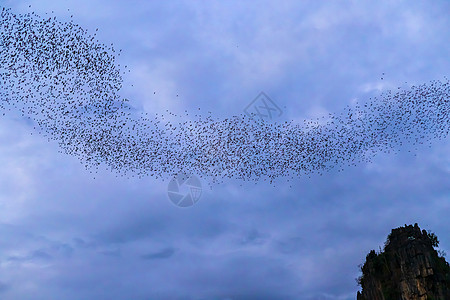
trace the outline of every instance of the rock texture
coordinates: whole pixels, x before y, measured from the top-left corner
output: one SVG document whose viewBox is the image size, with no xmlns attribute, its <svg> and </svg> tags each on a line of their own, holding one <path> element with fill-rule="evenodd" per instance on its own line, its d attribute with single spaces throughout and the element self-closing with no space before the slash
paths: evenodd
<svg viewBox="0 0 450 300">
<path fill-rule="evenodd" d="M 365 264 L 361 267 L 363 275 L 357 279 L 362 288 L 362 292 L 357 292 L 357 300 L 429 300 L 434 299 L 450 300 L 450 268 L 444 257 L 440 256 L 434 248 L 440 243 L 434 234 L 420 229 L 416 222 L 414 226 L 410 225 L 393 229 L 385 244 L 384 250 L 377 253 L 373 250 L 367 255 Z"/>
</svg>

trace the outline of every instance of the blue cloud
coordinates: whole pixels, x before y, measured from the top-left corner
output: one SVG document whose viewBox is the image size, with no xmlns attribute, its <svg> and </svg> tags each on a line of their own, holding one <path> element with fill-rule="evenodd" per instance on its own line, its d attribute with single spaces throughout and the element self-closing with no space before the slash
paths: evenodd
<svg viewBox="0 0 450 300">
<path fill-rule="evenodd" d="M 391 228 L 417 222 L 421 227 L 434 231 L 440 239 L 442 249 L 449 253 L 448 227 L 450 167 L 448 139 L 432 141 L 432 146 L 403 147 L 398 154 L 379 153 L 371 163 L 361 163 L 343 170 L 295 178 L 290 184 L 280 181 L 273 187 L 265 182 L 256 184 L 229 179 L 209 190 L 205 178 L 202 197 L 196 205 L 184 210 L 173 207 L 167 196 L 167 180 L 148 178 L 118 178 L 107 169 L 100 169 L 95 179 L 74 157 L 58 153 L 58 145 L 30 132 L 30 124 L 16 116 L 0 118 L 0 262 L 0 292 L 3 299 L 37 298 L 53 299 L 354 299 L 358 288 L 354 281 L 367 252 L 382 245 Z M 340 113 L 344 107 L 402 85 L 421 83 L 449 75 L 449 1 L 417 2 L 348 2 L 341 4 L 289 1 L 262 1 L 258 6 L 251 2 L 228 1 L 190 2 L 135 1 L 129 2 L 96 0 L 92 1 L 2 1 L 16 12 L 35 11 L 44 16 L 54 10 L 57 17 L 67 21 L 73 13 L 75 22 L 94 33 L 96 27 L 100 41 L 124 49 L 117 62 L 130 66 L 121 92 L 136 112 L 158 112 L 211 111 L 214 117 L 225 118 L 240 113 L 262 90 L 283 109 L 283 118 L 299 122 L 329 113 Z"/>
<path fill-rule="evenodd" d="M 143 255 L 141 255 L 141 258 L 145 260 L 149 260 L 166 259 L 172 257 L 175 253 L 175 249 L 173 248 L 168 248 L 155 252 Z"/>
</svg>

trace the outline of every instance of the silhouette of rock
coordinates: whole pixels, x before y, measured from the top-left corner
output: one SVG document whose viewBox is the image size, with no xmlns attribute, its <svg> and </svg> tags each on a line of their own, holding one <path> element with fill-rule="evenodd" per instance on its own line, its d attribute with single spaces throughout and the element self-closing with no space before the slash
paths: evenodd
<svg viewBox="0 0 450 300">
<path fill-rule="evenodd" d="M 395 300 L 399 299 L 410 300 L 450 299 L 450 268 L 442 254 L 434 249 L 439 243 L 435 234 L 429 231 L 421 230 L 416 222 L 415 226 L 410 225 L 393 229 L 385 244 L 384 251 L 375 252 L 375 250 L 371 250 L 361 268 L 362 274 L 357 280 L 363 290 L 357 293 L 357 300 Z"/>
</svg>

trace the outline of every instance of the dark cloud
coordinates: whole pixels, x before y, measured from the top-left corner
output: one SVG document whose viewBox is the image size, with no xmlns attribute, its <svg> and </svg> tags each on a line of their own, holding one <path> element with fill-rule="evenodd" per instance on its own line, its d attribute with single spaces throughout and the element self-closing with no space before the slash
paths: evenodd
<svg viewBox="0 0 450 300">
<path fill-rule="evenodd" d="M 6 291 L 10 288 L 10 286 L 0 281 L 0 293 L 4 293 Z"/>
<path fill-rule="evenodd" d="M 254 228 L 244 235 L 240 242 L 241 242 L 242 245 L 260 245 L 265 243 L 269 237 L 269 236 L 270 235 L 259 232 L 256 228 Z"/>
<path fill-rule="evenodd" d="M 367 252 L 382 245 L 391 228 L 416 222 L 439 235 L 443 249 L 449 253 L 448 227 L 450 167 L 448 138 L 431 142 L 431 149 L 424 145 L 398 147 L 399 153 L 377 153 L 370 163 L 359 163 L 342 171 L 332 170 L 322 175 L 301 176 L 291 181 L 292 189 L 280 180 L 275 187 L 229 179 L 209 190 L 205 178 L 202 197 L 194 207 L 180 210 L 167 199 L 167 180 L 117 178 L 108 170 L 100 169 L 95 180 L 74 157 L 58 153 L 59 145 L 39 136 L 29 136 L 33 123 L 18 114 L 0 118 L 0 292 L 3 299 L 285 299 L 354 299 L 358 288 L 354 281 Z M 212 1 L 200 4 L 182 1 L 174 3 L 156 1 L 146 2 L 94 1 L 60 2 L 34 1 L 31 9 L 46 18 L 53 9 L 59 20 L 67 21 L 73 13 L 75 21 L 92 32 L 98 27 L 100 42 L 108 45 L 112 42 L 124 51 L 117 62 L 130 67 L 131 71 L 125 75 L 121 96 L 130 98 L 133 118 L 144 112 L 153 113 L 195 111 L 212 111 L 214 118 L 224 118 L 239 114 L 262 89 L 283 109 L 283 118 L 300 122 L 330 113 L 338 114 L 355 100 L 363 102 L 389 89 L 404 88 L 442 78 L 449 70 L 448 52 L 449 3 L 445 1 L 406 3 L 400 2 L 321 4 L 317 1 L 303 2 L 287 1 L 282 5 L 275 1 L 264 1 L 260 4 Z M 9 1 L 14 13 L 31 11 L 24 1 Z"/>
<path fill-rule="evenodd" d="M 172 257 L 175 253 L 175 249 L 173 248 L 165 248 L 165 249 L 155 252 L 143 255 L 141 255 L 141 258 L 145 260 L 151 260 L 166 259 Z"/>
</svg>

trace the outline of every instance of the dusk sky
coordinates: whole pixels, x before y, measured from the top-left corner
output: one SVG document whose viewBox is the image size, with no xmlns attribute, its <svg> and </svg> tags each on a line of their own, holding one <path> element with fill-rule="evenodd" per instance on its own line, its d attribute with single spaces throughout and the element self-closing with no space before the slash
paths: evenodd
<svg viewBox="0 0 450 300">
<path fill-rule="evenodd" d="M 87 170 L 77 157 L 61 153 L 58 143 L 36 133 L 22 117 L 0 116 L 0 299 L 109 299 L 242 300 L 246 299 L 339 300 L 356 299 L 358 268 L 370 250 L 381 248 L 392 228 L 417 223 L 421 228 L 435 232 L 440 241 L 440 249 L 450 254 L 450 138 L 432 140 L 431 145 L 405 146 L 393 153 L 378 153 L 371 162 L 296 178 L 292 183 L 280 178 L 274 184 L 228 179 L 216 185 L 201 177 L 202 193 L 196 205 L 180 209 L 168 197 L 169 178 L 126 178 L 104 168 L 94 175 Z M 35 12 L 42 17 L 56 16 L 62 23 L 70 20 L 97 36 L 100 42 L 123 50 L 116 63 L 127 66 L 121 93 L 138 112 L 153 115 L 157 113 L 209 112 L 217 120 L 245 113 L 245 108 L 263 91 L 283 112 L 271 122 L 300 122 L 342 112 L 347 105 L 352 106 L 389 91 L 444 79 L 450 75 L 450 2 L 446 0 L 424 1 L 217 1 L 128 1 L 94 0 L 38 1 L 0 0 L 0 7 L 8 7 L 15 13 Z"/>
</svg>

